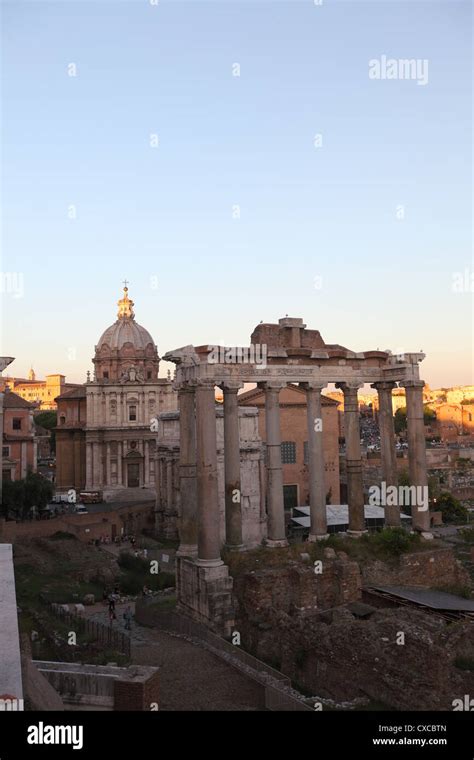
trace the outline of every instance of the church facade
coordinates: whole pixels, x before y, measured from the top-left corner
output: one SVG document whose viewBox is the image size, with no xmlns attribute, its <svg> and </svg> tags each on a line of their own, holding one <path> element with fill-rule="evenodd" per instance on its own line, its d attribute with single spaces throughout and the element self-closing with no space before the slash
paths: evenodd
<svg viewBox="0 0 474 760">
<path fill-rule="evenodd" d="M 150 333 L 136 322 L 132 301 L 125 286 L 123 296 L 118 302 L 117 320 L 103 332 L 95 349 L 93 379 L 89 376 L 81 394 L 85 400 L 85 419 L 80 419 L 77 392 L 63 394 L 58 397 L 57 460 L 57 487 L 62 490 L 67 489 L 102 491 L 105 501 L 147 500 L 155 498 L 156 418 L 162 413 L 177 409 L 177 394 L 173 389 L 171 379 L 158 378 L 160 360 L 157 348 Z M 73 461 L 77 458 L 82 459 L 80 463 Z"/>
</svg>

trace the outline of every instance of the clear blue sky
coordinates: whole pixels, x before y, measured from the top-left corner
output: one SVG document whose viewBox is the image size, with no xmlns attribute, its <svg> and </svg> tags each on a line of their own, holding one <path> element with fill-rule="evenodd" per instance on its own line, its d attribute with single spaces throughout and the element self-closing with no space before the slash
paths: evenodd
<svg viewBox="0 0 474 760">
<path fill-rule="evenodd" d="M 255 324 L 300 315 L 327 340 L 355 349 L 425 350 L 422 377 L 433 386 L 472 383 L 472 292 L 452 292 L 453 273 L 471 269 L 471 183 L 471 8 L 469 2 L 342 2 L 327 0 L 319 7 L 311 0 L 232 2 L 162 0 L 154 7 L 148 0 L 59 2 L 2 0 L 3 252 L 2 271 L 22 274 L 24 294 L 3 293 L 4 322 L 2 352 L 17 357 L 9 372 L 24 375 L 32 361 L 38 375 L 61 371 L 71 380 L 83 381 L 99 335 L 114 320 L 123 277 L 128 279 L 138 321 L 150 330 L 161 353 L 186 343 L 246 344 Z M 369 60 L 382 57 L 428 59 L 429 82 L 369 79 Z M 159 134 L 159 148 L 150 147 L 150 134 Z M 67 76 L 70 62 L 77 66 L 77 77 Z M 71 203 L 76 207 L 77 219 L 67 218 Z M 314 135 L 322 134 L 322 147 L 314 148 Z M 233 219 L 233 205 L 240 205 L 240 219 Z M 240 77 L 232 76 L 234 63 L 240 64 Z M 398 206 L 404 206 L 404 219 L 397 218 Z"/>
</svg>

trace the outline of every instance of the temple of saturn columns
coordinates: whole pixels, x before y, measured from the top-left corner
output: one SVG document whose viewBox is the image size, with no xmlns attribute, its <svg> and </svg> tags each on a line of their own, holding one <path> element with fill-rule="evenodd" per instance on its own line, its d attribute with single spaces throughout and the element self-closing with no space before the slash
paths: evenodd
<svg viewBox="0 0 474 760">
<path fill-rule="evenodd" d="M 306 390 L 310 488 L 310 542 L 327 537 L 323 450 L 321 426 L 321 391 L 331 382 L 344 394 L 344 419 L 349 520 L 348 535 L 358 537 L 365 531 L 363 481 L 357 391 L 366 383 L 378 391 L 383 481 L 388 485 L 397 485 L 395 440 L 391 393 L 397 385 L 406 389 L 409 471 L 411 486 L 427 486 L 427 474 L 423 411 L 423 382 L 419 377 L 419 363 L 425 358 L 422 352 L 399 355 L 379 350 L 355 352 L 336 344 L 326 344 L 318 331 L 307 329 L 302 319 L 286 317 L 275 324 L 259 324 L 252 333 L 250 346 L 238 348 L 190 345 L 169 352 L 162 358 L 176 364 L 175 384 L 179 400 L 179 472 L 180 512 L 178 523 L 180 545 L 177 558 L 178 602 L 180 609 L 222 633 L 230 633 L 233 619 L 232 580 L 221 557 L 222 543 L 219 524 L 215 387 L 223 389 L 225 505 L 225 544 L 229 549 L 244 550 L 242 519 L 238 391 L 246 383 L 255 383 L 265 390 L 266 438 L 266 546 L 286 547 L 281 450 L 279 392 L 288 383 L 297 384 Z M 428 534 L 430 526 L 429 512 L 425 505 L 412 508 L 412 525 L 415 530 Z M 400 506 L 386 506 L 385 524 L 394 527 L 400 525 Z"/>
</svg>

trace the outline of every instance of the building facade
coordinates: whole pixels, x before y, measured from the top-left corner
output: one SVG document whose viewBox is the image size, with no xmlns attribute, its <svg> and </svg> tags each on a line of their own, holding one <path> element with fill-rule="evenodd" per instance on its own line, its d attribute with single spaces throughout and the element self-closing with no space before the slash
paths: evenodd
<svg viewBox="0 0 474 760">
<path fill-rule="evenodd" d="M 11 377 L 2 378 L 3 384 L 25 400 L 42 410 L 55 410 L 57 406 L 55 399 L 62 394 L 75 388 L 80 387 L 78 384 L 66 383 L 66 377 L 61 374 L 51 374 L 46 376 L 45 380 L 37 380 L 33 369 L 31 367 L 28 379 Z"/>
<path fill-rule="evenodd" d="M 285 509 L 309 504 L 309 486 L 307 416 L 306 392 L 294 384 L 282 389 L 279 396 L 282 464 L 284 500 Z M 338 402 L 322 394 L 321 398 L 322 412 L 322 427 L 324 458 L 326 496 L 328 503 L 340 504 L 339 465 L 339 447 Z M 266 438 L 265 390 L 257 388 L 238 395 L 239 406 L 254 406 L 258 408 L 259 434 L 264 442 Z"/>
<path fill-rule="evenodd" d="M 34 406 L 7 388 L 4 394 L 3 403 L 3 427 L 2 450 L 2 479 L 14 481 L 25 478 L 28 472 L 36 472 L 37 467 L 36 444 L 33 416 Z"/>
<path fill-rule="evenodd" d="M 177 409 L 177 395 L 173 389 L 171 380 L 158 377 L 160 358 L 151 334 L 135 321 L 134 305 L 125 286 L 123 297 L 118 302 L 117 320 L 103 332 L 95 349 L 93 360 L 94 374 L 79 391 L 62 395 L 58 398 L 57 457 L 57 484 L 60 489 L 76 488 L 102 492 L 105 500 L 155 500 L 155 462 L 157 429 L 156 420 L 159 413 Z"/>
</svg>

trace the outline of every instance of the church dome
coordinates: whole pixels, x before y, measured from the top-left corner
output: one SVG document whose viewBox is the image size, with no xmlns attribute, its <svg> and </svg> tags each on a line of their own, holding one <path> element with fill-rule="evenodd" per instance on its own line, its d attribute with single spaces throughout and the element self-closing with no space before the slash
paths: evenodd
<svg viewBox="0 0 474 760">
<path fill-rule="evenodd" d="M 95 348 L 95 356 L 93 360 L 98 380 L 118 380 L 130 369 L 138 370 L 145 379 L 154 380 L 157 376 L 159 359 L 156 346 L 150 333 L 135 321 L 134 302 L 128 297 L 128 288 L 124 287 L 123 297 L 118 301 L 118 307 L 117 320 L 103 332 Z"/>
<path fill-rule="evenodd" d="M 107 345 L 110 350 L 121 350 L 126 343 L 132 344 L 134 348 L 140 349 L 144 351 L 148 345 L 154 345 L 153 339 L 148 331 L 142 326 L 137 323 L 131 318 L 119 318 L 114 324 L 107 328 L 101 336 L 96 347 L 96 352 L 100 352 L 103 346 Z"/>
</svg>

